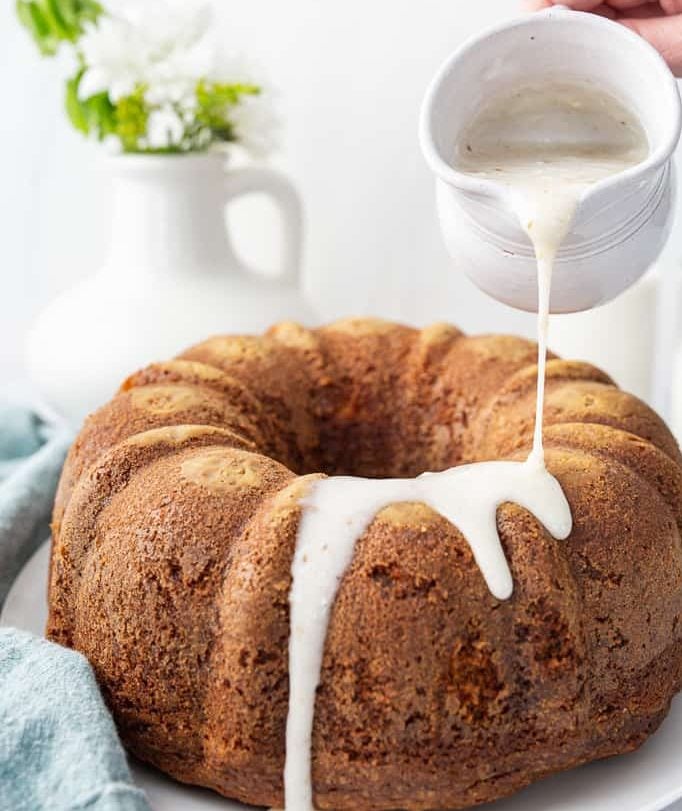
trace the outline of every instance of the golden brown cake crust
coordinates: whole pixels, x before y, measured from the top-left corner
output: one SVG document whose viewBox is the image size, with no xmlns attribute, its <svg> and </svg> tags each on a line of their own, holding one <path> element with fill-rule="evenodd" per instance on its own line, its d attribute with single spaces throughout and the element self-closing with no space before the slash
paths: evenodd
<svg viewBox="0 0 682 811">
<path fill-rule="evenodd" d="M 80 650 L 91 660 L 126 745 L 138 756 L 183 781 L 205 785 L 247 803 L 281 807 L 287 697 L 288 591 L 302 495 L 317 475 L 409 476 L 473 460 L 523 457 L 530 447 L 534 414 L 536 346 L 505 335 L 467 337 L 453 327 L 439 324 L 421 331 L 373 319 L 352 319 L 313 331 L 285 322 L 261 337 L 216 337 L 190 349 L 174 361 L 154 365 L 128 378 L 115 399 L 89 419 L 69 455 L 56 502 L 48 632 L 51 638 Z M 548 362 L 545 440 L 549 470 L 559 479 L 570 504 L 575 525 L 568 541 L 557 541 L 524 509 L 507 503 L 498 510 L 498 528 L 514 576 L 514 597 L 503 603 L 491 597 L 460 531 L 422 504 L 395 504 L 381 511 L 361 539 L 333 609 L 316 706 L 312 768 L 317 808 L 380 811 L 459 808 L 496 799 L 552 772 L 636 748 L 659 725 L 682 682 L 682 474 L 680 452 L 668 429 L 650 409 L 588 364 L 552 359 Z"/>
</svg>

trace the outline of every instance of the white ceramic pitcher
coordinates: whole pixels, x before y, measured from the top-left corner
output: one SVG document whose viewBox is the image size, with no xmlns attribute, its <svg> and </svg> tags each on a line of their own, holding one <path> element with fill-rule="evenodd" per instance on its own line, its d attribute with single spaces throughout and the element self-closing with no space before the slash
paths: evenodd
<svg viewBox="0 0 682 811">
<path fill-rule="evenodd" d="M 111 159 L 114 201 L 109 252 L 102 269 L 52 302 L 37 320 L 28 338 L 27 359 L 30 378 L 50 405 L 74 424 L 109 398 L 128 374 L 151 361 L 168 359 L 186 347 L 215 333 L 259 333 L 278 320 L 289 319 L 312 325 L 317 318 L 300 291 L 302 214 L 299 196 L 290 182 L 272 169 L 256 167 L 225 169 L 225 155 L 210 154 L 187 156 L 119 156 Z M 282 214 L 281 274 L 275 281 L 252 270 L 235 252 L 224 219 L 225 204 L 234 198 L 254 191 L 270 195 Z M 262 239 L 273 239 L 273 235 L 265 232 Z"/>
<path fill-rule="evenodd" d="M 428 90 L 422 111 L 420 136 L 423 152 L 437 179 L 437 202 L 441 228 L 449 251 L 460 267 L 480 288 L 498 300 L 525 311 L 537 310 L 537 274 L 532 247 L 510 206 L 509 193 L 502 185 L 457 171 L 452 165 L 457 138 L 486 98 L 539 79 L 593 81 L 622 101 L 640 120 L 650 143 L 650 155 L 643 163 L 596 184 L 584 196 L 555 263 L 551 301 L 552 312 L 572 312 L 590 308 L 610 300 L 640 277 L 657 257 L 669 234 L 674 186 L 672 156 L 680 134 L 680 101 L 676 82 L 660 55 L 644 40 L 626 28 L 601 17 L 556 7 L 492 27 L 461 46 L 444 64 Z"/>
</svg>

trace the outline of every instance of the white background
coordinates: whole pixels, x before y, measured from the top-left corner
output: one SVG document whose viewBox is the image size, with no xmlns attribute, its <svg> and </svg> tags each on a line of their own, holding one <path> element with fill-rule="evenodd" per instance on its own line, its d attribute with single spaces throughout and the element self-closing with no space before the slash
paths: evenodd
<svg viewBox="0 0 682 811">
<path fill-rule="evenodd" d="M 514 312 L 488 299 L 449 267 L 435 221 L 431 178 L 420 153 L 416 136 L 418 109 L 425 87 L 438 65 L 464 37 L 517 10 L 516 0 L 347 0 L 343 2 L 252 0 L 219 0 L 216 5 L 226 46 L 254 57 L 280 91 L 280 108 L 286 123 L 284 146 L 276 161 L 300 185 L 307 211 L 306 285 L 324 320 L 348 314 L 376 314 L 417 323 L 448 319 L 469 331 L 503 330 L 534 334 L 533 316 Z M 13 2 L 0 3 L 0 366 L 12 376 L 20 376 L 24 333 L 36 311 L 59 291 L 97 267 L 106 247 L 108 211 L 107 175 L 100 149 L 71 130 L 62 113 L 62 72 L 58 63 L 41 59 L 13 17 Z M 236 218 L 248 235 L 262 242 L 261 231 L 251 225 L 257 211 L 252 208 Z M 674 244 L 669 253 L 675 266 L 682 248 Z M 255 255 L 269 256 L 262 244 L 250 245 Z"/>
</svg>

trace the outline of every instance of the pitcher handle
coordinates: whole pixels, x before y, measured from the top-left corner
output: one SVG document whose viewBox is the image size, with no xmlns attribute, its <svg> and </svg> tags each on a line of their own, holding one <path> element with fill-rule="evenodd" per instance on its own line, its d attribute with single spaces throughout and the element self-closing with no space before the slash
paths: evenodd
<svg viewBox="0 0 682 811">
<path fill-rule="evenodd" d="M 292 182 L 280 172 L 267 167 L 246 166 L 228 170 L 226 177 L 226 203 L 238 197 L 252 193 L 264 193 L 272 197 L 279 209 L 282 222 L 282 263 L 278 278 L 291 285 L 298 288 L 300 283 L 303 235 L 303 210 L 300 196 Z M 251 267 L 240 256 L 238 260 L 247 272 L 263 275 L 260 271 Z"/>
</svg>

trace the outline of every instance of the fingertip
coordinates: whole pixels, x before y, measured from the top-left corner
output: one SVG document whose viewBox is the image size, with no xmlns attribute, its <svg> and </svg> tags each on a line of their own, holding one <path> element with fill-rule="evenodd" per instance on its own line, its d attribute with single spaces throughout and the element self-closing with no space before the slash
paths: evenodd
<svg viewBox="0 0 682 811">
<path fill-rule="evenodd" d="M 559 5 L 559 4 L 567 6 L 576 11 L 585 11 L 589 12 L 595 10 L 604 4 L 604 0 L 551 0 L 546 5 Z"/>
<path fill-rule="evenodd" d="M 618 21 L 644 38 L 660 53 L 676 76 L 680 77 L 682 73 L 682 14 L 670 17 L 630 18 L 620 18 Z"/>
<path fill-rule="evenodd" d="M 551 7 L 553 4 L 552 0 L 522 0 L 521 6 L 522 10 L 530 12 L 536 11 Z"/>
<path fill-rule="evenodd" d="M 522 8 L 526 11 L 536 11 L 549 8 L 558 5 L 567 6 L 575 11 L 579 11 L 592 12 L 611 19 L 617 18 L 617 12 L 610 6 L 602 0 L 522 0 Z"/>
</svg>

